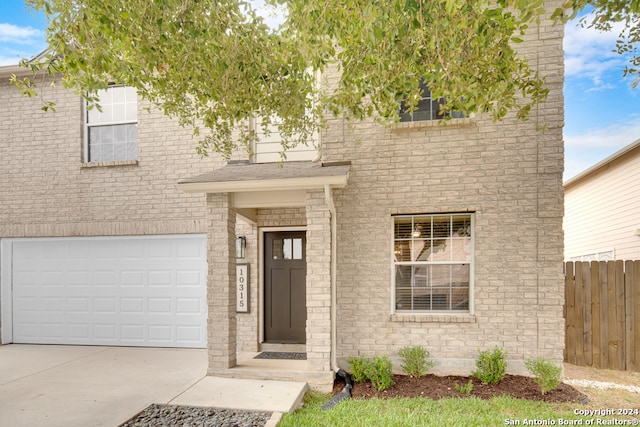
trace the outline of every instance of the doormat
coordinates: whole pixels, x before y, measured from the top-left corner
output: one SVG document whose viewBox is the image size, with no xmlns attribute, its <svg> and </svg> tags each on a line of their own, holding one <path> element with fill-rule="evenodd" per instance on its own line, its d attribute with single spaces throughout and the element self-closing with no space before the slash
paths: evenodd
<svg viewBox="0 0 640 427">
<path fill-rule="evenodd" d="M 256 359 L 278 359 L 299 360 L 307 360 L 307 355 L 303 352 L 261 352 L 253 358 Z"/>
</svg>

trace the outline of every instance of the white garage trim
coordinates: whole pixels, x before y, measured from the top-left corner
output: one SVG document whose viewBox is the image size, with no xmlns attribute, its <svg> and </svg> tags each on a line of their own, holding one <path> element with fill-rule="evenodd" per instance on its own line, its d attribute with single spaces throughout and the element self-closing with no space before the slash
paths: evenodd
<svg viewBox="0 0 640 427">
<path fill-rule="evenodd" d="M 164 235 L 160 236 L 139 236 L 0 239 L 0 288 L 2 323 L 1 338 L 3 343 L 13 342 L 43 344 L 111 345 L 173 347 L 206 347 L 206 319 L 207 315 L 206 294 L 206 235 Z"/>
<path fill-rule="evenodd" d="M 12 304 L 11 281 L 11 243 L 13 239 L 0 239 L 0 344 L 7 344 L 13 342 L 12 327 Z"/>
</svg>

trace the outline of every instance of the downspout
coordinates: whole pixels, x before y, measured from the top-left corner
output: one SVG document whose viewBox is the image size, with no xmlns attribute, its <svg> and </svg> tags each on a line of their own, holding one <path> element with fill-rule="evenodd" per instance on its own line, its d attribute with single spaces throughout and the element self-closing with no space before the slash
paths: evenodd
<svg viewBox="0 0 640 427">
<path fill-rule="evenodd" d="M 331 369 L 336 373 L 338 369 L 337 362 L 337 324 L 336 320 L 337 314 L 337 292 L 336 285 L 337 269 L 336 265 L 337 251 L 337 238 L 336 234 L 337 226 L 336 211 L 330 185 L 324 185 L 326 203 L 330 213 L 331 244 L 330 267 L 331 293 L 331 342 L 330 347 Z"/>
</svg>

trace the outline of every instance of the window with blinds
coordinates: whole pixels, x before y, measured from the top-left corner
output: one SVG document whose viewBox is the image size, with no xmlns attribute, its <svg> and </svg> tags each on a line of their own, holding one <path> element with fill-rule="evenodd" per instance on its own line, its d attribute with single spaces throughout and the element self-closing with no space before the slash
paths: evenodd
<svg viewBox="0 0 640 427">
<path fill-rule="evenodd" d="M 394 307 L 396 312 L 468 312 L 473 272 L 473 213 L 457 213 L 455 214 L 436 214 L 402 215 L 394 216 L 393 252 L 394 282 Z"/>
</svg>

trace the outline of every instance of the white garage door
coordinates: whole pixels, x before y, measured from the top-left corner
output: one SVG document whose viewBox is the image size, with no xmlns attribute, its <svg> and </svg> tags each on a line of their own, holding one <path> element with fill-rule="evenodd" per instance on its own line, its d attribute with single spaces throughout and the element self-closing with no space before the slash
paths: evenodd
<svg viewBox="0 0 640 427">
<path fill-rule="evenodd" d="M 12 334 L 14 343 L 179 347 L 206 347 L 206 235 L 190 235 L 186 236 L 174 236 L 91 238 L 17 239 L 3 245 L 5 271 L 3 276 L 6 280 L 7 249 L 9 245 L 12 315 Z"/>
</svg>

